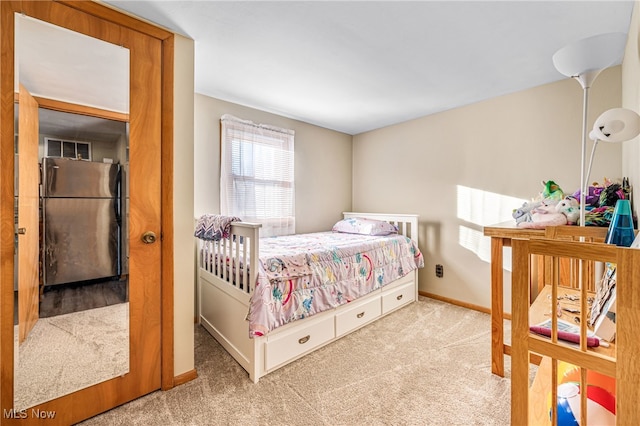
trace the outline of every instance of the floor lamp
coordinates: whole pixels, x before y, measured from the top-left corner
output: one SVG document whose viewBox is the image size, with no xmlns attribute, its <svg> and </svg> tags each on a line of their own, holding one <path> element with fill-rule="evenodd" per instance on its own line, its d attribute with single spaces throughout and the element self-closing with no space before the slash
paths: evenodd
<svg viewBox="0 0 640 426">
<path fill-rule="evenodd" d="M 559 72 L 578 81 L 583 89 L 583 115 L 580 183 L 581 187 L 580 202 L 580 226 L 585 226 L 585 204 L 586 192 L 582 186 L 586 179 L 585 173 L 586 163 L 587 119 L 588 95 L 589 89 L 601 71 L 619 62 L 623 56 L 627 37 L 625 33 L 605 33 L 579 40 L 560 49 L 553 56 L 553 64 Z"/>
</svg>

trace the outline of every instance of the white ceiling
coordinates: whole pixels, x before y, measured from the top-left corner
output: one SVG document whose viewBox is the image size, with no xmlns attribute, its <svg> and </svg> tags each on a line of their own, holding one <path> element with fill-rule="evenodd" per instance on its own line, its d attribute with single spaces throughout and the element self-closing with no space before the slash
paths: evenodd
<svg viewBox="0 0 640 426">
<path fill-rule="evenodd" d="M 129 53 L 128 49 L 64 29 L 20 14 L 16 14 L 16 50 L 17 54 L 15 90 L 18 91 L 18 83 L 23 84 L 32 95 L 60 101 L 125 113 L 129 113 Z M 73 140 L 115 142 L 126 130 L 126 125 L 121 122 L 45 109 L 40 108 L 39 113 L 39 125 L 41 134 Z M 14 116 L 18 127 L 18 108 Z"/>
<path fill-rule="evenodd" d="M 552 56 L 557 50 L 574 41 L 600 33 L 628 32 L 634 1 L 620 1 L 375 1 L 145 1 L 108 0 L 104 2 L 165 27 L 195 40 L 195 90 L 202 94 L 351 134 L 363 132 L 566 78 L 553 67 Z"/>
<path fill-rule="evenodd" d="M 16 47 L 17 54 L 16 73 L 19 77 L 15 83 L 17 88 L 18 81 L 26 87 L 32 95 L 125 113 L 129 113 L 129 50 L 125 48 L 23 15 L 16 14 Z"/>
<path fill-rule="evenodd" d="M 585 37 L 606 32 L 628 32 L 634 1 L 278 1 L 135 1 L 107 0 L 113 5 L 187 36 L 195 40 L 195 85 L 197 93 L 271 112 L 350 134 L 355 134 L 566 78 L 553 67 L 551 56 L 565 45 Z"/>
</svg>

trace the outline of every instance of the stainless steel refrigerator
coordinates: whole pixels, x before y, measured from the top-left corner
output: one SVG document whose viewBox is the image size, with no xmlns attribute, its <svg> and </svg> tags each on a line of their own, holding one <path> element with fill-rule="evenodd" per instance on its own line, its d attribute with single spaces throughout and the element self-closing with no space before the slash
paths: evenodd
<svg viewBox="0 0 640 426">
<path fill-rule="evenodd" d="M 60 158 L 44 158 L 42 166 L 43 176 L 42 182 L 43 252 L 43 275 L 44 285 L 53 285 L 113 277 L 121 275 L 122 238 L 121 223 L 122 202 L 121 189 L 122 176 L 119 164 L 110 164 Z"/>
</svg>

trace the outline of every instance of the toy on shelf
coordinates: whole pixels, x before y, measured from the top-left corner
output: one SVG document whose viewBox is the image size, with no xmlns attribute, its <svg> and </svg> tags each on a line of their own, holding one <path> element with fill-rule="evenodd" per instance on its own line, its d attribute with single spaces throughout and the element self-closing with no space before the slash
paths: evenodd
<svg viewBox="0 0 640 426">
<path fill-rule="evenodd" d="M 595 207 L 599 205 L 600 201 L 600 196 L 604 188 L 599 186 L 597 182 L 593 182 L 593 186 L 589 186 L 585 198 L 585 205 Z M 581 190 L 579 189 L 572 194 L 576 199 L 580 200 Z"/>
<path fill-rule="evenodd" d="M 518 227 L 540 229 L 548 226 L 571 225 L 580 225 L 580 199 L 581 191 L 577 190 L 571 195 L 566 196 L 560 186 L 554 180 L 542 181 L 543 189 L 536 198 L 524 203 L 520 208 L 513 210 L 512 215 Z M 633 216 L 632 189 L 627 178 L 623 178 L 621 183 L 617 183 L 605 178 L 603 186 L 596 182 L 589 185 L 585 200 L 585 226 L 609 227 L 613 215 L 615 206 L 618 200 L 629 200 Z M 637 220 L 634 214 L 633 218 L 634 228 L 637 224 Z M 562 204 L 561 208 L 556 206 Z"/>
<path fill-rule="evenodd" d="M 551 200 L 560 201 L 565 197 L 564 193 L 558 184 L 551 180 L 547 181 L 543 181 L 544 188 L 541 195 L 543 199 L 548 201 Z"/>
<path fill-rule="evenodd" d="M 621 183 L 616 183 L 604 177 L 604 185 L 600 186 L 596 181 L 590 186 L 586 201 L 585 224 L 587 226 L 609 227 L 613 215 L 615 206 L 618 200 L 629 200 L 631 203 L 632 189 L 627 178 L 623 178 Z M 574 195 L 579 199 L 580 195 L 579 189 Z M 634 225 L 636 220 L 634 217 Z"/>
<path fill-rule="evenodd" d="M 577 200 L 572 197 L 566 197 L 554 205 L 548 205 L 543 202 L 541 206 L 534 209 L 531 215 L 531 221 L 523 221 L 518 223 L 518 227 L 525 228 L 541 229 L 550 226 L 558 226 L 577 223 L 579 212 L 579 205 Z"/>
<path fill-rule="evenodd" d="M 524 222 L 532 222 L 532 215 L 535 210 L 543 205 L 543 201 L 536 201 L 534 202 L 526 202 L 519 208 L 514 210 L 512 214 L 513 218 L 515 219 L 517 224 Z"/>
<path fill-rule="evenodd" d="M 556 210 L 564 214 L 567 218 L 567 224 L 577 224 L 579 220 L 580 212 L 579 200 L 572 196 L 567 196 L 556 205 Z"/>
<path fill-rule="evenodd" d="M 534 222 L 533 216 L 537 213 L 541 214 L 554 213 L 552 207 L 553 207 L 564 198 L 564 193 L 558 184 L 551 180 L 543 181 L 543 189 L 536 198 L 529 202 L 525 202 L 521 207 L 513 211 L 512 216 L 516 221 L 517 224 Z M 552 221 L 560 219 L 560 217 L 546 217 L 544 218 L 538 217 L 535 221 L 539 219 L 544 219 L 541 221 Z"/>
</svg>

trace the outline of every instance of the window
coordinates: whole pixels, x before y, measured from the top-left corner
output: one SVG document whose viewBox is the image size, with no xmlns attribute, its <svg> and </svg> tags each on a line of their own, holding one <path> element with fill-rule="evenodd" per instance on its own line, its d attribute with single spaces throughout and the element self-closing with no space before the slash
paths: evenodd
<svg viewBox="0 0 640 426">
<path fill-rule="evenodd" d="M 244 221 L 262 223 L 261 236 L 286 235 L 295 233 L 294 172 L 294 134 L 292 130 L 277 128 L 272 126 L 257 124 L 228 115 L 224 115 L 221 120 L 222 135 L 221 146 L 221 214 L 240 217 Z"/>
</svg>

